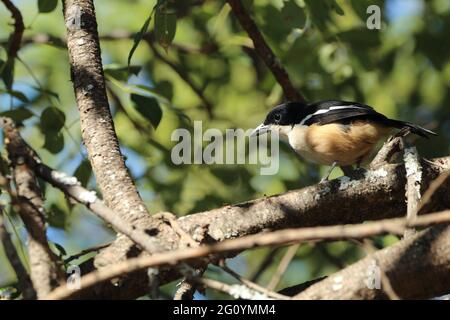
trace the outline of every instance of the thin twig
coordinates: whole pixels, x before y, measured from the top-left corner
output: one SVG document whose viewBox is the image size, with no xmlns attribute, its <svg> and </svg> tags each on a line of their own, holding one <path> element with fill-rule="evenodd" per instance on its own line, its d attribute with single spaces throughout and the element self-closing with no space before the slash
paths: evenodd
<svg viewBox="0 0 450 320">
<path fill-rule="evenodd" d="M 450 176 L 450 171 L 446 171 L 438 176 L 436 179 L 431 182 L 428 188 L 424 193 L 417 209 L 417 211 L 419 214 L 426 204 L 430 201 L 432 197 L 435 193 L 447 180 Z"/>
<path fill-rule="evenodd" d="M 178 74 L 181 79 L 188 85 L 201 101 L 207 112 L 209 118 L 213 118 L 213 108 L 212 104 L 206 97 L 201 88 L 197 85 L 186 71 L 182 68 L 161 54 L 155 46 L 152 38 L 151 34 L 147 34 L 144 38 L 150 48 L 157 59 L 158 59 L 170 67 L 174 72 Z"/>
<path fill-rule="evenodd" d="M 31 152 L 26 144 L 21 138 L 11 119 L 5 118 L 0 118 L 3 129 L 5 145 L 12 168 L 12 175 L 14 183 L 16 187 L 16 195 L 10 194 L 14 204 L 18 206 L 18 212 L 23 222 L 28 233 L 28 248 L 30 263 L 30 276 L 35 290 L 39 298 L 48 294 L 51 290 L 65 281 L 65 275 L 62 269 L 62 263 L 50 248 L 47 241 L 44 203 L 41 190 L 34 171 L 26 161 L 27 155 Z"/>
<path fill-rule="evenodd" d="M 295 244 L 291 246 L 290 246 L 286 252 L 285 253 L 281 261 L 271 279 L 267 287 L 267 289 L 271 291 L 275 290 L 282 277 L 284 273 L 287 269 L 290 263 L 295 256 L 296 252 L 297 252 L 300 245 L 299 244 Z"/>
<path fill-rule="evenodd" d="M 170 150 L 165 147 L 150 137 L 151 130 L 132 117 L 126 109 L 122 102 L 120 98 L 116 93 L 111 87 L 107 85 L 106 87 L 110 98 L 111 98 L 113 103 L 117 109 L 121 111 L 136 129 L 147 139 L 148 143 L 154 146 L 165 154 L 170 156 Z"/>
<path fill-rule="evenodd" d="M 215 280 L 207 278 L 199 277 L 197 278 L 193 277 L 192 280 L 198 284 L 227 294 L 237 299 L 254 300 L 268 300 L 272 299 L 267 296 L 244 285 L 231 285 Z"/>
<path fill-rule="evenodd" d="M 109 243 L 100 245 L 90 248 L 85 249 L 80 252 L 69 257 L 64 260 L 64 263 L 67 264 L 73 261 L 74 260 L 78 259 L 83 256 L 90 253 L 99 251 L 104 248 L 105 248 L 111 244 Z"/>
<path fill-rule="evenodd" d="M 287 72 L 266 42 L 259 29 L 240 0 L 228 0 L 228 2 L 241 25 L 253 42 L 255 50 L 270 70 L 282 88 L 287 99 L 293 101 L 305 101 L 305 100 L 301 93 L 297 90 L 296 90 L 291 81 Z"/>
<path fill-rule="evenodd" d="M 181 244 L 185 244 L 190 247 L 198 247 L 199 243 L 194 240 L 191 235 L 182 229 L 177 220 L 177 216 L 169 212 L 161 212 L 156 214 L 153 217 L 156 219 L 161 219 L 167 221 L 171 226 L 173 230 L 177 233 L 180 238 Z M 179 247 L 183 247 L 183 245 L 179 245 Z"/>
<path fill-rule="evenodd" d="M 155 215 L 154 214 L 154 218 L 158 218 L 167 221 L 180 238 L 180 243 L 178 247 L 180 248 L 185 246 L 190 247 L 198 247 L 199 243 L 194 240 L 190 234 L 183 230 L 180 226 L 177 221 L 177 217 L 173 214 L 169 212 L 162 212 Z M 180 283 L 178 288 L 174 296 L 174 300 L 192 300 L 194 294 L 197 289 L 197 283 L 188 277 L 184 277 Z M 207 265 L 193 270 L 195 277 L 199 277 L 203 275 L 207 267 Z"/>
<path fill-rule="evenodd" d="M 10 12 L 14 20 L 14 31 L 9 40 L 8 57 L 13 60 L 16 56 L 21 46 L 23 33 L 25 29 L 22 16 L 20 10 L 9 0 L 1 0 Z"/>
<path fill-rule="evenodd" d="M 377 154 L 370 164 L 370 169 L 375 170 L 384 165 L 390 163 L 395 154 L 404 149 L 403 143 L 404 145 L 402 137 L 392 137 L 385 142 L 383 146 Z"/>
<path fill-rule="evenodd" d="M 381 286 L 382 290 L 386 293 L 390 300 L 400 300 L 400 298 L 393 288 L 390 280 L 388 276 L 385 271 L 381 268 L 379 267 L 379 263 L 377 259 L 376 260 L 376 255 L 373 255 L 375 263 L 375 265 L 378 269 L 380 272 L 381 282 Z M 377 249 L 372 243 L 369 239 L 364 239 L 362 242 L 362 246 L 367 256 L 371 255 L 377 251 Z"/>
<path fill-rule="evenodd" d="M 223 270 L 245 285 L 251 289 L 259 292 L 265 295 L 270 298 L 282 300 L 290 300 L 290 297 L 283 295 L 273 291 L 273 289 L 263 287 L 243 277 L 231 269 L 225 264 L 224 263 L 221 267 Z"/>
<path fill-rule="evenodd" d="M 335 300 L 357 299 L 363 300 L 387 299 L 385 290 L 376 290 L 381 283 L 380 269 L 385 271 L 389 278 L 396 293 L 404 299 L 425 299 L 449 292 L 450 275 L 448 271 L 450 251 L 450 224 L 446 223 L 422 230 L 411 237 L 403 239 L 392 245 L 377 251 L 337 272 L 330 275 L 325 279 L 311 286 L 294 297 L 294 299 Z"/>
<path fill-rule="evenodd" d="M 104 204 L 102 200 L 98 198 L 94 191 L 90 191 L 81 186 L 77 178 L 69 176 L 62 172 L 56 171 L 42 163 L 38 157 L 34 152 L 23 140 L 11 120 L 7 118 L 2 118 L 5 134 L 9 141 L 22 149 L 21 159 L 34 170 L 35 173 L 43 179 L 62 191 L 68 196 L 78 202 L 84 205 L 97 215 L 112 225 L 114 229 L 126 235 L 142 248 L 150 253 L 159 252 L 163 250 L 159 243 L 155 238 L 150 236 L 142 229 L 135 227 L 121 218 L 121 216 Z"/>
<path fill-rule="evenodd" d="M 185 277 L 180 283 L 176 292 L 173 299 L 176 300 L 192 300 L 195 292 L 197 290 L 197 286 L 198 286 L 196 282 L 191 280 L 189 277 Z M 206 270 L 205 266 L 200 268 L 194 269 L 194 277 L 201 277 L 205 271 Z"/>
<path fill-rule="evenodd" d="M 27 271 L 23 265 L 13 243 L 7 230 L 3 222 L 2 216 L 0 214 L 0 240 L 3 245 L 6 255 L 14 270 L 17 276 L 19 289 L 21 292 L 24 299 L 36 299 L 37 297 L 36 292 L 33 287 L 30 277 Z"/>
<path fill-rule="evenodd" d="M 334 240 L 354 238 L 363 238 L 388 233 L 401 234 L 409 225 L 405 218 L 395 218 L 355 225 L 344 225 L 310 228 L 288 229 L 262 234 L 246 236 L 238 239 L 226 240 L 217 244 L 200 246 L 196 248 L 185 248 L 159 254 L 128 259 L 127 261 L 121 262 L 106 268 L 91 272 L 80 279 L 81 287 L 85 289 L 101 282 L 139 270 L 150 267 L 174 265 L 182 261 L 188 262 L 214 254 L 227 252 L 231 252 L 264 246 L 286 244 L 294 242 L 303 242 L 313 240 Z M 421 227 L 450 222 L 450 210 L 419 216 L 412 224 L 412 226 Z M 45 298 L 50 299 L 63 299 L 71 297 L 77 290 L 66 286 L 60 286 Z"/>
<path fill-rule="evenodd" d="M 270 249 L 264 259 L 261 263 L 256 271 L 250 277 L 250 281 L 254 282 L 254 283 L 258 282 L 258 281 L 261 276 L 273 262 L 276 256 L 277 252 L 283 248 L 282 246 L 279 246 L 274 248 L 270 248 Z"/>
</svg>

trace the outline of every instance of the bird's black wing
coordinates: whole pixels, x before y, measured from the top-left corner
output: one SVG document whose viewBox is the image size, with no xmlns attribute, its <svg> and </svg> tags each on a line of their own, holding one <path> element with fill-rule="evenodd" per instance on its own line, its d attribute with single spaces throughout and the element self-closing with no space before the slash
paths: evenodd
<svg viewBox="0 0 450 320">
<path fill-rule="evenodd" d="M 310 110 L 310 115 L 304 119 L 303 124 L 305 125 L 318 124 L 322 125 L 336 122 L 340 123 L 352 120 L 361 119 L 370 119 L 373 121 L 377 121 L 382 123 L 388 121 L 388 118 L 377 112 L 371 107 L 360 103 L 343 101 L 333 100 L 328 100 L 315 103 L 309 106 Z"/>
</svg>

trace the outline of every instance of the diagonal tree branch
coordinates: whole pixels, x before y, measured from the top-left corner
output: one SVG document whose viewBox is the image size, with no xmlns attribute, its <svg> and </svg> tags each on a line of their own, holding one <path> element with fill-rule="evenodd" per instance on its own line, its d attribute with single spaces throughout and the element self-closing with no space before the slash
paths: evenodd
<svg viewBox="0 0 450 320">
<path fill-rule="evenodd" d="M 22 38 L 24 30 L 25 29 L 21 12 L 18 9 L 10 0 L 1 0 L 6 7 L 10 12 L 14 20 L 14 31 L 11 36 L 9 40 L 8 57 L 13 60 L 16 56 L 21 46 Z"/>
<path fill-rule="evenodd" d="M 209 118 L 213 118 L 213 107 L 211 102 L 207 99 L 202 90 L 193 80 L 188 73 L 179 66 L 161 54 L 155 46 L 153 37 L 151 33 L 147 33 L 149 34 L 144 35 L 144 39 L 150 48 L 153 53 L 155 57 L 167 65 L 176 73 L 177 73 L 180 78 L 188 85 L 201 101 L 203 105 L 207 112 Z"/>
<path fill-rule="evenodd" d="M 16 189 L 16 195 L 11 194 L 13 201 L 13 205 L 18 206 L 18 212 L 28 232 L 28 249 L 31 273 L 31 278 L 38 297 L 40 298 L 46 295 L 55 287 L 62 284 L 66 280 L 59 260 L 49 247 L 46 234 L 46 224 L 44 216 L 44 205 L 41 191 L 34 172 L 25 161 L 28 151 L 25 143 L 18 134 L 17 130 L 9 119 L 1 118 L 4 135 L 5 144 L 12 167 L 12 174 Z"/>
<path fill-rule="evenodd" d="M 69 53 L 71 69 L 71 77 L 73 82 L 77 105 L 80 113 L 82 135 L 97 182 L 107 204 L 125 219 L 130 220 L 138 219 L 148 214 L 128 171 L 121 153 L 110 111 L 106 93 L 104 76 L 102 66 L 93 0 L 65 0 L 64 5 L 64 14 L 67 30 L 67 45 Z"/>
<path fill-rule="evenodd" d="M 63 10 L 67 31 L 67 45 L 70 59 L 71 73 L 77 104 L 79 111 L 82 136 L 99 188 L 108 207 L 119 214 L 122 219 L 131 223 L 139 222 L 139 226 L 147 230 L 152 230 L 159 236 L 170 234 L 170 227 L 159 221 L 151 218 L 126 167 L 119 145 L 108 103 L 102 66 L 101 55 L 93 0 L 64 0 L 63 5 Z M 101 252 L 96 258 L 96 266 L 104 266 L 126 258 L 127 253 L 134 244 L 126 237 L 119 237 L 117 241 L 120 245 L 114 244 Z"/>
<path fill-rule="evenodd" d="M 178 220 L 179 225 L 186 231 L 192 235 L 200 233 L 211 241 L 221 241 L 231 238 L 236 238 L 270 229 L 281 229 L 291 227 L 303 227 L 349 223 L 360 223 L 367 220 L 376 220 L 392 217 L 402 217 L 406 211 L 405 198 L 405 169 L 403 164 L 390 164 L 369 172 L 362 170 L 354 173 L 352 178 L 344 177 L 325 183 L 291 191 L 280 195 L 258 199 L 248 202 L 216 209 L 183 217 Z M 100 283 L 91 289 L 83 291 L 78 297 L 97 299 L 104 297 L 115 298 L 123 298 L 138 297 L 146 293 L 148 289 L 145 272 L 141 273 L 131 273 L 118 287 L 106 282 Z M 420 212 L 426 212 L 442 210 L 450 207 L 450 181 L 445 180 L 440 186 Z M 425 191 L 431 181 L 444 172 L 450 170 L 450 156 L 423 163 L 423 173 L 422 187 Z M 160 273 L 160 284 L 172 281 L 181 277 L 180 273 L 171 271 Z M 89 261 L 81 268 L 90 273 L 93 269 Z"/>
<path fill-rule="evenodd" d="M 279 229 L 289 227 L 305 227 L 346 223 L 358 223 L 368 220 L 376 220 L 392 217 L 398 217 L 406 213 L 405 196 L 405 169 L 403 164 L 388 164 L 374 171 L 361 170 L 354 172 L 352 177 L 342 177 L 328 182 L 315 185 L 277 195 L 186 216 L 179 218 L 179 224 L 192 235 L 198 227 L 207 227 L 207 236 L 217 241 L 238 237 L 259 232 L 265 229 Z M 422 191 L 426 190 L 431 181 L 444 172 L 450 170 L 450 157 L 445 157 L 422 163 Z M 436 211 L 445 209 L 450 206 L 450 181 L 445 181 L 435 193 L 429 203 L 423 208 L 422 212 Z"/>
<path fill-rule="evenodd" d="M 143 229 L 136 228 L 131 224 L 123 219 L 115 212 L 108 207 L 99 199 L 94 191 L 90 191 L 81 186 L 77 178 L 66 175 L 65 173 L 54 170 L 41 162 L 36 154 L 25 142 L 21 137 L 19 131 L 15 128 L 11 119 L 2 117 L 4 130 L 7 134 L 9 144 L 21 149 L 21 155 L 22 161 L 32 169 L 35 174 L 63 192 L 69 197 L 81 204 L 85 205 L 89 209 L 101 218 L 113 226 L 114 229 L 126 235 L 143 249 L 150 253 L 162 251 L 163 249 L 157 239 L 148 235 Z"/>
<path fill-rule="evenodd" d="M 257 200 L 248 203 L 227 207 L 178 219 L 177 226 L 192 234 L 197 234 L 199 228 L 208 233 L 208 238 L 217 241 L 221 241 L 229 237 L 238 237 L 272 227 L 279 228 L 297 223 L 296 219 L 301 220 L 300 225 L 320 225 L 322 218 L 330 220 L 330 215 L 321 217 L 314 215 L 305 220 L 304 215 L 317 206 L 316 210 L 326 210 L 327 202 L 322 201 L 328 197 L 338 196 L 331 201 L 346 202 L 355 197 L 355 193 L 367 192 L 360 195 L 367 198 L 372 197 L 374 190 L 369 190 L 368 185 L 380 184 L 379 188 L 385 192 L 389 190 L 393 196 L 396 192 L 404 195 L 404 186 L 399 185 L 397 191 L 386 189 L 386 185 L 400 179 L 395 176 L 404 174 L 404 165 L 386 165 L 374 172 L 358 172 L 359 179 L 352 180 L 348 177 L 343 177 L 325 184 L 321 184 L 274 197 Z M 85 197 L 80 195 L 87 190 L 82 189 L 78 190 L 76 185 L 67 182 L 71 178 L 59 173 L 53 172 L 37 160 L 31 166 L 38 174 L 76 199 L 83 202 Z M 443 180 L 439 189 L 434 188 L 434 196 L 430 197 L 428 205 L 429 208 L 445 206 L 448 201 L 448 187 Z M 437 159 L 426 168 L 424 177 L 428 181 L 449 167 L 449 158 Z M 354 221 L 363 221 L 371 218 L 378 219 L 379 215 L 371 210 L 369 202 L 367 209 L 362 205 L 365 201 L 361 201 L 360 208 L 357 217 L 353 217 Z M 282 219 L 281 212 L 285 215 L 289 213 L 288 206 L 294 206 L 290 209 L 295 211 L 295 216 L 285 221 L 278 219 Z M 405 225 L 387 228 L 383 226 L 381 230 L 399 233 Z M 162 282 L 168 281 L 177 277 L 173 273 L 169 276 L 162 274 Z M 293 241 L 284 236 L 274 235 L 283 243 Z M 233 230 L 230 220 L 239 220 L 238 229 Z M 401 212 L 397 212 L 399 208 L 394 206 L 395 210 L 388 211 L 389 215 L 401 215 Z M 323 238 L 333 237 L 333 232 L 326 230 Z M 10 137 L 10 141 L 19 146 L 25 142 L 18 142 Z M 386 206 L 394 200 L 395 198 L 386 199 Z M 354 209 L 341 207 L 340 210 L 350 210 L 354 213 Z M 337 220 L 342 223 L 343 219 L 348 217 L 344 215 Z M 382 200 L 378 200 L 377 204 L 383 208 Z M 390 177 L 391 180 L 383 181 L 383 177 Z M 104 216 L 105 220 L 110 221 L 109 216 Z M 23 160 L 28 158 L 24 151 Z M 139 292 L 141 287 L 137 287 L 135 293 Z M 430 219 L 429 215 L 420 219 Z M 246 210 L 250 215 L 247 221 Z M 326 224 L 328 220 L 323 220 L 322 224 Z M 34 155 L 32 151 L 30 156 L 34 159 Z M 308 194 L 316 194 L 311 198 Z M 236 239 L 237 243 L 244 239 Z M 448 214 L 443 217 L 448 219 Z M 273 224 L 278 220 L 278 225 Z M 367 216 L 368 212 L 373 216 Z M 97 210 L 95 206 L 91 209 Z M 418 225 L 424 221 L 420 220 Z M 396 170 L 403 170 L 397 173 Z M 296 197 L 291 196 L 296 193 Z"/>
<path fill-rule="evenodd" d="M 379 251 L 309 287 L 294 298 L 299 299 L 386 299 L 387 295 L 381 287 L 379 291 L 375 288 L 370 289 L 374 283 L 370 284 L 372 276 L 382 276 L 376 271 L 381 271 L 387 275 L 393 290 L 403 299 L 426 299 L 448 293 L 450 289 L 450 226 L 448 224 L 438 226 L 425 230 L 394 245 Z"/>
<path fill-rule="evenodd" d="M 165 252 L 148 257 L 132 258 L 118 264 L 92 272 L 81 278 L 80 282 L 82 291 L 94 286 L 99 283 L 140 270 L 152 267 L 172 266 L 181 262 L 191 262 L 205 260 L 210 262 L 221 258 L 219 254 L 240 251 L 262 246 L 286 244 L 294 242 L 303 242 L 315 240 L 335 240 L 360 238 L 389 233 L 400 234 L 410 226 L 423 227 L 450 222 L 450 210 L 442 212 L 420 216 L 411 224 L 404 218 L 389 219 L 362 224 L 345 226 L 341 225 L 333 226 L 310 228 L 289 229 L 271 232 L 266 234 L 256 234 L 237 239 L 226 240 L 218 244 L 200 246 L 195 248 L 180 249 L 169 252 Z M 76 297 L 78 293 L 76 289 L 66 286 L 61 286 L 53 291 L 46 299 L 64 299 Z M 444 256 L 448 263 L 438 267 L 448 268 L 449 255 L 445 256 L 447 252 L 444 250 Z"/>
<path fill-rule="evenodd" d="M 247 33 L 252 40 L 255 48 L 255 50 L 270 70 L 282 88 L 287 99 L 293 101 L 305 101 L 305 99 L 300 92 L 296 90 L 289 78 L 288 74 L 270 47 L 269 47 L 260 31 L 246 9 L 241 0 L 227 0 L 242 27 Z"/>
</svg>

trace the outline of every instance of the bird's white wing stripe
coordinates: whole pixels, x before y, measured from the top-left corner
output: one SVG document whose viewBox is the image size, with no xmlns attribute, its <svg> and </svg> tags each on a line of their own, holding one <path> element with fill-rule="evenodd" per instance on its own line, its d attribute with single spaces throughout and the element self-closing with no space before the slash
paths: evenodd
<svg viewBox="0 0 450 320">
<path fill-rule="evenodd" d="M 319 110 L 314 113 L 307 116 L 300 122 L 300 125 L 304 125 L 305 122 L 314 116 L 326 113 L 333 110 L 346 109 L 364 109 L 364 108 L 352 105 L 347 105 L 349 106 L 333 106 L 327 109 L 323 109 Z"/>
</svg>

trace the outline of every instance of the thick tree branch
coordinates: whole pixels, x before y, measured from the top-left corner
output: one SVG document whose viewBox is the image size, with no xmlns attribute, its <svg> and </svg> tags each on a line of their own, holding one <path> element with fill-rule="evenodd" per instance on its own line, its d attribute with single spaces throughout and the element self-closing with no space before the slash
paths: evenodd
<svg viewBox="0 0 450 320">
<path fill-rule="evenodd" d="M 279 229 L 289 227 L 305 227 L 346 223 L 358 223 L 368 220 L 376 220 L 392 217 L 398 217 L 406 213 L 405 196 L 405 169 L 403 164 L 388 164 L 374 171 L 366 171 L 362 169 L 353 173 L 352 177 L 343 177 L 327 182 L 287 192 L 283 194 L 264 198 L 186 216 L 179 219 L 180 225 L 192 235 L 197 228 L 207 227 L 207 236 L 217 241 L 259 232 L 265 229 Z M 422 162 L 422 191 L 427 189 L 430 182 L 443 172 L 450 170 L 450 157 L 436 159 L 432 162 Z M 423 212 L 438 211 L 450 207 L 450 181 L 445 181 L 435 193 L 429 203 L 423 208 Z"/>
<path fill-rule="evenodd" d="M 301 227 L 353 223 L 360 223 L 364 221 L 403 216 L 406 212 L 405 197 L 405 168 L 403 164 L 390 164 L 373 171 L 366 172 L 362 170 L 355 172 L 352 178 L 344 177 L 325 183 L 291 191 L 280 195 L 254 200 L 249 202 L 216 209 L 183 217 L 178 220 L 181 227 L 192 235 L 201 234 L 210 241 L 222 241 L 229 238 L 236 238 L 270 229 L 280 229 L 290 227 Z M 117 298 L 127 298 L 138 297 L 146 293 L 148 289 L 145 272 L 138 272 L 130 275 L 118 286 L 105 282 L 95 286 L 95 290 L 85 290 L 79 297 L 95 299 L 104 297 Z M 443 182 L 420 212 L 426 212 L 442 210 L 450 207 L 450 179 Z M 450 169 L 450 156 L 423 163 L 423 178 L 422 189 L 426 190 L 430 182 L 442 173 Z M 165 283 L 181 277 L 179 273 L 171 271 L 161 273 L 160 283 Z M 89 260 L 83 267 L 86 273 L 93 270 Z"/>
<path fill-rule="evenodd" d="M 83 140 L 86 147 L 93 171 L 106 204 L 124 220 L 134 224 L 139 221 L 139 226 L 148 230 L 156 230 L 157 235 L 167 235 L 171 229 L 159 221 L 151 218 L 131 178 L 120 150 L 106 94 L 105 81 L 102 66 L 100 48 L 93 0 L 64 0 L 63 7 L 64 17 L 67 29 L 67 44 L 71 68 L 71 74 L 78 106 Z M 96 258 L 96 265 L 100 267 L 126 258 L 127 253 L 134 244 L 126 238 L 120 236 L 118 242 L 127 249 L 119 251 L 114 244 L 100 253 Z"/>
<path fill-rule="evenodd" d="M 263 36 L 253 20 L 240 0 L 227 0 L 242 27 L 247 33 L 253 42 L 255 50 L 270 70 L 282 88 L 287 99 L 293 101 L 306 101 L 298 90 L 296 90 L 289 78 L 288 72 L 284 69 L 280 62 L 266 42 Z"/>
<path fill-rule="evenodd" d="M 299 299 L 386 299 L 387 295 L 384 290 L 370 289 L 367 285 L 370 268 L 377 267 L 387 275 L 393 290 L 403 299 L 426 299 L 448 293 L 450 289 L 450 227 L 448 224 L 430 228 L 387 248 L 381 250 L 309 287 L 294 298 Z"/>
<path fill-rule="evenodd" d="M 28 232 L 28 248 L 32 282 L 39 298 L 45 296 L 55 287 L 62 284 L 65 279 L 60 262 L 57 257 L 50 249 L 47 241 L 46 232 L 46 224 L 44 216 L 44 205 L 40 188 L 33 170 L 25 161 L 28 153 L 27 145 L 21 138 L 17 130 L 9 119 L 3 118 L 1 120 L 4 134 L 5 144 L 12 167 L 12 174 L 14 182 L 16 186 L 16 195 L 11 195 L 13 199 L 13 204 L 17 205 L 19 214 Z"/>
<path fill-rule="evenodd" d="M 99 283 L 143 269 L 152 267 L 173 266 L 181 262 L 193 262 L 207 258 L 209 262 L 219 258 L 218 254 L 241 251 L 247 249 L 263 246 L 286 244 L 293 242 L 302 242 L 316 240 L 334 240 L 360 238 L 389 233 L 400 234 L 412 226 L 421 227 L 450 222 L 450 210 L 442 212 L 420 216 L 411 224 L 404 218 L 396 218 L 356 225 L 342 226 L 344 225 L 311 228 L 289 229 L 248 236 L 237 239 L 226 240 L 217 244 L 200 246 L 195 248 L 180 249 L 169 252 L 165 252 L 148 257 L 132 258 L 118 264 L 92 272 L 81 278 L 81 290 L 85 290 Z M 72 288 L 61 286 L 53 291 L 46 299 L 64 299 L 76 297 L 78 292 Z M 446 255 L 447 262 L 450 255 Z"/>
<path fill-rule="evenodd" d="M 106 93 L 94 7 L 92 0 L 65 0 L 64 5 L 64 14 L 67 30 L 67 45 L 69 53 L 71 69 L 71 77 L 74 84 L 76 100 L 80 113 L 82 135 L 96 179 L 107 205 L 127 220 L 137 219 L 148 214 L 128 171 L 121 153 L 110 111 Z"/>
</svg>

